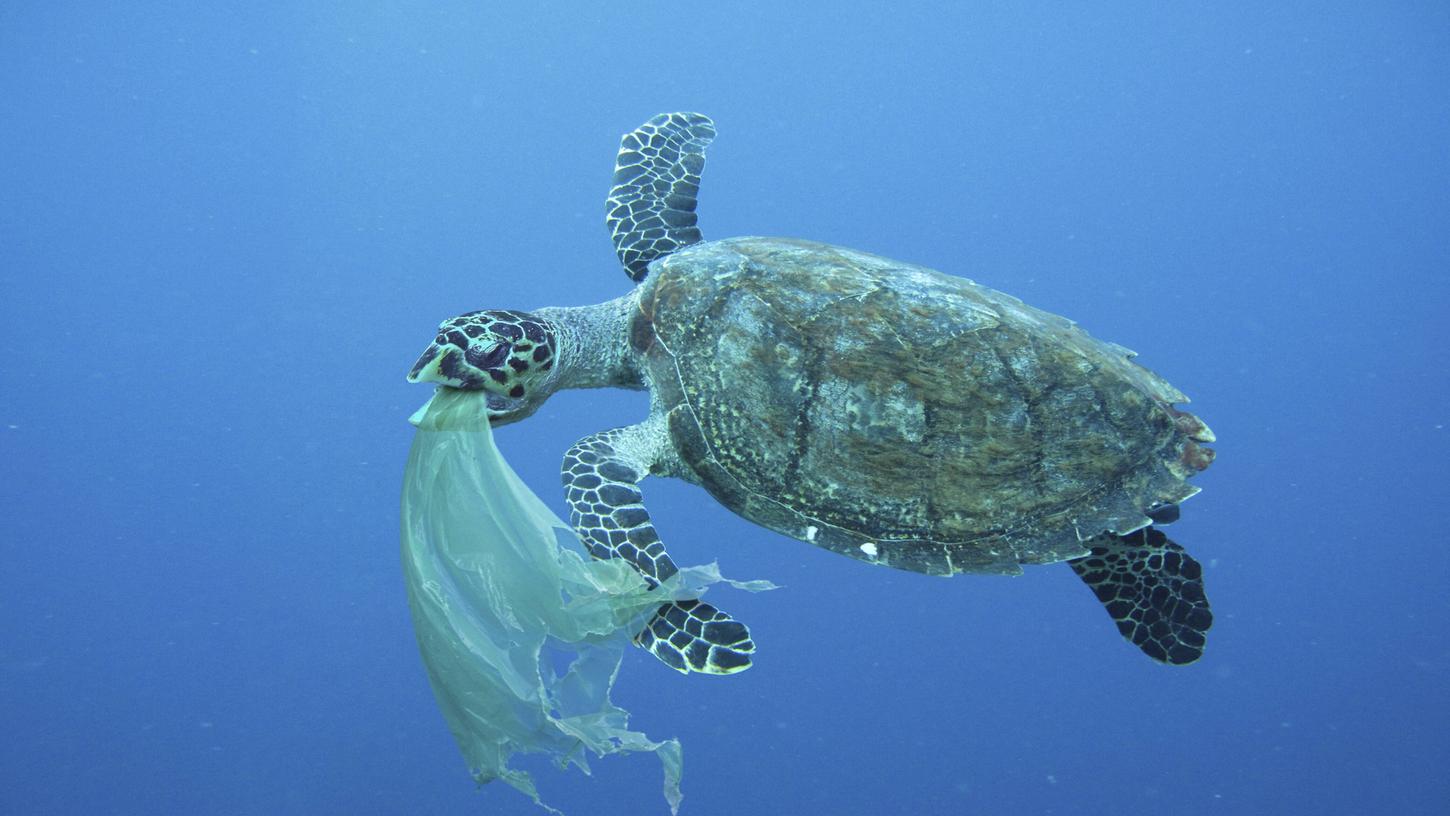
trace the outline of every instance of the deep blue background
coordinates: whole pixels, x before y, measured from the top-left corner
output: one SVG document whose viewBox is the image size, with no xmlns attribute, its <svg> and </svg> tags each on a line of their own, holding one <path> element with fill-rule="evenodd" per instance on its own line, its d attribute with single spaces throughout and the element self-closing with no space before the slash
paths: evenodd
<svg viewBox="0 0 1450 816">
<path fill-rule="evenodd" d="M 644 731 L 686 743 L 685 813 L 1438 813 L 1450 809 L 1446 528 L 1450 341 L 1450 12 L 1443 3 L 1042 4 L 636 3 L 325 3 L 284 11 L 194 4 L 7 2 L 0 12 L 0 811 L 15 814 L 537 813 L 503 786 L 475 790 L 434 704 L 415 650 L 398 564 L 397 499 L 411 412 L 428 394 L 402 377 L 440 319 L 468 309 L 599 302 L 627 291 L 601 222 L 617 137 L 657 111 L 699 109 L 718 120 L 700 211 L 707 237 L 771 233 L 840 243 L 965 275 L 1081 321 L 1095 335 L 1127 345 L 1187 393 L 1222 441 L 1174 535 L 1204 562 L 1217 618 L 1207 657 L 1188 669 L 1158 667 L 1125 643 L 1067 567 L 946 581 L 870 567 L 759 530 L 680 482 L 647 482 L 651 508 L 677 559 L 788 585 L 758 596 L 723 590 L 718 602 L 751 625 L 761 649 L 755 669 L 733 678 L 682 677 L 631 651 L 616 693 Z M 522 476 L 558 508 L 558 458 L 577 436 L 643 416 L 643 394 L 571 391 L 498 438 Z M 664 813 L 653 757 L 600 760 L 592 778 L 543 771 L 545 797 L 574 815 Z"/>
</svg>

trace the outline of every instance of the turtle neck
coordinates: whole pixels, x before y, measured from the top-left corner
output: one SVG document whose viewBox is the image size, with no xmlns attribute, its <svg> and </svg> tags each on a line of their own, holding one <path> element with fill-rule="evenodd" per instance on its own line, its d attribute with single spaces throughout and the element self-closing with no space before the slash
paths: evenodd
<svg viewBox="0 0 1450 816">
<path fill-rule="evenodd" d="M 640 390 L 646 387 L 629 350 L 629 323 L 637 303 L 638 293 L 637 289 L 619 298 L 595 305 L 572 307 L 547 307 L 534 310 L 533 314 L 550 322 L 558 333 L 558 377 L 551 385 L 551 390 L 612 387 Z"/>
</svg>

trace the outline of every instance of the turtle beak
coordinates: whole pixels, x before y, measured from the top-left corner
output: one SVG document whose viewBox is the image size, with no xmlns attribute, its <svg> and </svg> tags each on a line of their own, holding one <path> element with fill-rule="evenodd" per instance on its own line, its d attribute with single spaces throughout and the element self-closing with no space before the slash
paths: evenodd
<svg viewBox="0 0 1450 816">
<path fill-rule="evenodd" d="M 466 362 L 464 352 L 453 345 L 432 343 L 417 360 L 407 376 L 407 381 L 411 383 L 435 383 L 444 387 L 468 391 L 480 391 L 485 389 L 485 375 Z M 488 391 L 485 395 L 490 424 L 496 427 L 522 419 L 533 413 L 537 406 L 521 399 L 506 396 Z"/>
<path fill-rule="evenodd" d="M 407 377 L 408 382 L 415 383 L 432 382 L 464 390 L 477 390 L 483 388 L 483 379 L 480 373 L 465 362 L 463 351 L 450 344 L 432 343 L 413 365 Z"/>
<path fill-rule="evenodd" d="M 521 420 L 532 414 L 538 406 L 521 400 L 488 393 L 486 399 L 490 425 L 495 428 Z"/>
<path fill-rule="evenodd" d="M 415 362 L 407 376 L 407 382 L 416 383 L 435 381 L 438 374 L 440 347 L 436 343 L 430 344 L 427 349 Z"/>
</svg>

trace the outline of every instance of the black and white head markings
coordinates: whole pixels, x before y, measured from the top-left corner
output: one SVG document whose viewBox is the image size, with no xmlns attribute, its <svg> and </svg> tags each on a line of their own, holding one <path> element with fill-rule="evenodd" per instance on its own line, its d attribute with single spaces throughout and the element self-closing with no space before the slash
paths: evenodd
<svg viewBox="0 0 1450 816">
<path fill-rule="evenodd" d="M 437 335 L 412 368 L 408 377 L 409 382 L 433 382 L 464 390 L 482 390 L 488 392 L 488 404 L 493 424 L 497 425 L 526 417 L 537 406 L 557 360 L 558 338 L 555 328 L 546 320 L 521 311 L 486 310 L 466 313 L 440 323 Z"/>
</svg>

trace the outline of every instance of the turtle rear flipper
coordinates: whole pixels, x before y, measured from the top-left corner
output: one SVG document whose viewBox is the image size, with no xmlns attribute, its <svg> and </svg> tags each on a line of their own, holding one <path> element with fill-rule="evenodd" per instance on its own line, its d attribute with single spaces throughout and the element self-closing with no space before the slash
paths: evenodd
<svg viewBox="0 0 1450 816">
<path fill-rule="evenodd" d="M 713 674 L 732 674 L 749 668 L 755 647 L 746 626 L 709 604 L 696 600 L 688 600 L 663 605 L 634 639 L 635 643 L 653 654 L 664 663 L 683 673 L 691 671 Z"/>
<path fill-rule="evenodd" d="M 1201 566 L 1184 549 L 1151 526 L 1123 536 L 1105 535 L 1090 542 L 1091 554 L 1068 562 L 1076 574 L 1091 588 L 1116 623 L 1121 634 L 1154 660 L 1173 665 L 1190 664 L 1202 656 L 1212 616 L 1203 586 Z"/>
<path fill-rule="evenodd" d="M 669 445 L 658 424 L 647 423 L 600 432 L 580 439 L 565 455 L 562 474 L 571 523 L 593 557 L 600 559 L 622 558 L 640 573 L 652 589 L 679 572 L 655 530 L 637 485 L 660 455 L 660 447 Z M 746 627 L 712 605 L 696 600 L 682 600 L 662 604 L 633 641 L 676 671 L 729 674 L 749 668 L 755 647 Z"/>
</svg>

